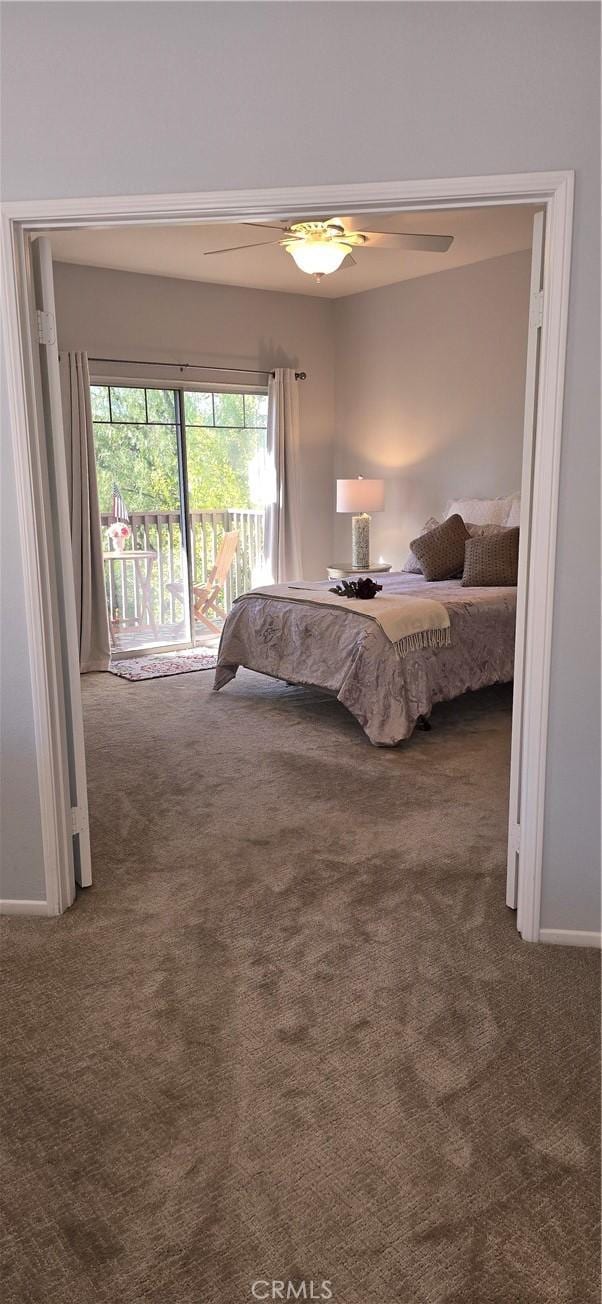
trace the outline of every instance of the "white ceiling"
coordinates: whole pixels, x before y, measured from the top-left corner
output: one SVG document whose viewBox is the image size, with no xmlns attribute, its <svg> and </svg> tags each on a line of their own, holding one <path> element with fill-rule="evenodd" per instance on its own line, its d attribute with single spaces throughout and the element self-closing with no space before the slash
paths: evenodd
<svg viewBox="0 0 602 1304">
<path fill-rule="evenodd" d="M 276 244 L 266 245 L 267 240 L 278 239 L 278 232 L 267 227 L 244 224 L 197 224 L 173 226 L 134 226 L 49 232 L 55 260 L 149 274 L 329 298 L 336 298 L 530 248 L 533 208 L 528 206 L 503 206 L 486 208 L 372 215 L 372 224 L 383 230 L 453 235 L 454 241 L 447 253 L 410 252 L 373 246 L 353 251 L 357 265 L 324 277 L 319 284 L 297 268 L 291 256 Z M 347 229 L 370 230 L 371 218 L 365 214 L 358 218 L 344 218 Z M 253 243 L 253 247 L 228 254 L 205 257 L 205 251 Z"/>
</svg>

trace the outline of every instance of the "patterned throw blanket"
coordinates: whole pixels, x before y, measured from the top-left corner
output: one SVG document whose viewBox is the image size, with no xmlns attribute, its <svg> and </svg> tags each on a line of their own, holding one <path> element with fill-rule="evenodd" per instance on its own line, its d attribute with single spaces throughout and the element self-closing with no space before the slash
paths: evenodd
<svg viewBox="0 0 602 1304">
<path fill-rule="evenodd" d="M 328 581 L 312 583 L 297 581 L 292 583 L 260 587 L 239 598 L 237 602 L 258 594 L 281 601 L 294 601 L 314 605 L 325 605 L 378 623 L 401 657 L 411 651 L 428 647 L 436 648 L 450 645 L 450 619 L 446 606 L 430 598 L 407 595 L 379 593 L 371 600 L 348 599 L 329 592 Z"/>
</svg>

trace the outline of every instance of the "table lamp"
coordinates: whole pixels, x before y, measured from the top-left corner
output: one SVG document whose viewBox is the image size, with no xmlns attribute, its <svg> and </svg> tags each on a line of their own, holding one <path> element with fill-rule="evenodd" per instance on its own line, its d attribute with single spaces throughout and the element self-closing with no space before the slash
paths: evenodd
<svg viewBox="0 0 602 1304">
<path fill-rule="evenodd" d="M 355 479 L 337 479 L 337 513 L 352 513 L 352 564 L 354 569 L 369 569 L 370 561 L 370 513 L 384 509 L 384 481 L 380 479 L 366 479 L 359 477 Z"/>
</svg>

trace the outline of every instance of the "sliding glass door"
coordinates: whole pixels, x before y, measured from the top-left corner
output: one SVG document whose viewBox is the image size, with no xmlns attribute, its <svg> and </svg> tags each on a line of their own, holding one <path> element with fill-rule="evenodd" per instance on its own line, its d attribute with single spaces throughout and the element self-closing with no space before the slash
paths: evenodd
<svg viewBox="0 0 602 1304">
<path fill-rule="evenodd" d="M 254 392 L 92 384 L 91 393 L 105 571 L 105 586 L 113 649 L 116 656 L 160 647 L 217 645 L 223 621 L 235 598 L 258 582 L 263 568 L 263 506 L 265 499 L 267 394 Z"/>
</svg>

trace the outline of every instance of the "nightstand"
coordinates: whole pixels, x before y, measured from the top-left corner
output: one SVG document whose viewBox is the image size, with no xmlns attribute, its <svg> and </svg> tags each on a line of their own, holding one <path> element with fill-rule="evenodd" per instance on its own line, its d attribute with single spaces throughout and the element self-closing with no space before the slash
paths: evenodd
<svg viewBox="0 0 602 1304">
<path fill-rule="evenodd" d="M 339 579 L 358 574 L 365 576 L 375 574 L 386 573 L 391 570 L 391 563 L 372 563 L 367 567 L 355 567 L 350 563 L 344 562 L 331 564 L 327 568 L 328 579 Z"/>
</svg>

